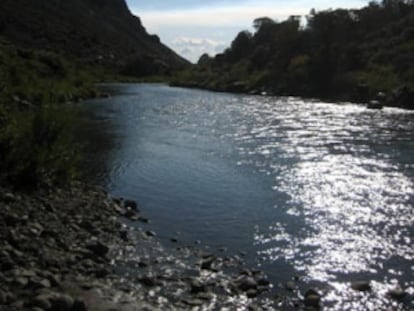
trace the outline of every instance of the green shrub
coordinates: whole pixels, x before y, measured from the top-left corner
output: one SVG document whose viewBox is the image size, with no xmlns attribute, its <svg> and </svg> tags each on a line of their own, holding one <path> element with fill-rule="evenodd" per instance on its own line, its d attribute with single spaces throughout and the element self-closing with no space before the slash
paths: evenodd
<svg viewBox="0 0 414 311">
<path fill-rule="evenodd" d="M 0 127 L 0 182 L 10 184 L 18 188 L 32 188 L 56 184 L 63 184 L 76 177 L 79 158 L 79 149 L 74 139 L 74 123 L 75 113 L 64 107 L 45 106 L 32 111 L 17 111 L 9 112 Z"/>
</svg>

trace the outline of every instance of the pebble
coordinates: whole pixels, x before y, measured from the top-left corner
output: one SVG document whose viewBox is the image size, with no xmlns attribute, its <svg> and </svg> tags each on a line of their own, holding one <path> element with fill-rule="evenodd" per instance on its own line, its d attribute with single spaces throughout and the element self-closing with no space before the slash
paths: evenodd
<svg viewBox="0 0 414 311">
<path fill-rule="evenodd" d="M 54 297 L 51 299 L 52 305 L 55 310 L 64 311 L 71 311 L 75 301 L 74 300 L 70 295 L 65 294 L 61 294 Z"/>
<path fill-rule="evenodd" d="M 148 224 L 150 222 L 149 219 L 141 216 L 139 216 L 138 221 L 140 221 L 140 222 Z"/>
<path fill-rule="evenodd" d="M 124 203 L 124 207 L 126 208 L 130 208 L 138 212 L 138 205 L 136 201 L 132 200 L 125 200 Z"/>
<path fill-rule="evenodd" d="M 200 306 L 204 304 L 204 302 L 202 300 L 198 299 L 183 299 L 182 301 L 186 304 L 190 306 Z"/>
<path fill-rule="evenodd" d="M 29 282 L 28 287 L 35 289 L 48 288 L 52 287 L 51 286 L 51 282 L 47 279 L 41 279 L 37 277 L 32 277 Z"/>
<path fill-rule="evenodd" d="M 190 286 L 191 286 L 191 293 L 196 294 L 200 293 L 201 292 L 205 292 L 207 291 L 207 287 L 201 280 L 197 279 L 192 279 Z"/>
<path fill-rule="evenodd" d="M 139 277 L 139 282 L 144 285 L 149 287 L 153 287 L 157 285 L 157 281 L 154 276 L 146 275 L 148 276 L 144 276 L 140 278 Z"/>
<path fill-rule="evenodd" d="M 7 295 L 4 291 L 0 290 L 0 305 L 2 304 L 6 304 L 7 302 Z"/>
<path fill-rule="evenodd" d="M 320 296 L 320 295 L 317 290 L 310 288 L 312 289 L 308 289 L 305 293 L 304 296 L 307 297 L 312 295 L 315 296 Z"/>
<path fill-rule="evenodd" d="M 87 308 L 84 301 L 79 299 L 76 299 L 74 302 L 73 306 L 71 311 L 87 311 Z"/>
<path fill-rule="evenodd" d="M 212 265 L 215 259 L 214 257 L 207 257 L 202 260 L 200 265 L 201 269 L 206 270 L 208 270 L 212 268 Z"/>
<path fill-rule="evenodd" d="M 396 288 L 392 289 L 390 289 L 387 293 L 387 295 L 396 300 L 402 300 L 407 294 L 404 290 L 399 287 Z"/>
<path fill-rule="evenodd" d="M 294 291 L 296 288 L 296 283 L 292 281 L 288 281 L 285 285 L 285 288 L 290 291 Z"/>
<path fill-rule="evenodd" d="M 157 234 L 153 231 L 148 231 L 150 230 L 146 231 L 145 232 L 146 236 L 151 237 L 155 237 L 156 235 Z"/>
<path fill-rule="evenodd" d="M 305 297 L 304 302 L 305 306 L 312 307 L 316 307 L 317 309 L 320 305 L 320 303 L 321 297 L 319 295 L 309 295 Z"/>
<path fill-rule="evenodd" d="M 116 210 L 130 211 L 132 217 L 139 216 L 134 206 L 127 203 L 120 206 L 110 202 L 101 200 L 99 192 L 86 194 L 76 192 L 70 196 L 63 192 L 37 202 L 32 197 L 30 203 L 4 210 L 0 217 L 0 223 L 5 224 L 4 215 L 10 215 L 9 222 L 12 226 L 0 226 L 0 282 L 6 286 L 0 288 L 0 302 L 14 303 L 17 310 L 22 310 L 18 306 L 24 303 L 28 310 L 87 311 L 91 297 L 104 297 L 110 301 L 125 302 L 148 306 L 148 310 L 170 309 L 175 310 L 197 308 L 205 304 L 219 306 L 229 298 L 231 286 L 236 286 L 237 293 L 243 293 L 250 298 L 256 298 L 268 287 L 269 282 L 263 274 L 247 270 L 240 276 L 236 272 L 243 264 L 239 257 L 231 258 L 232 266 L 231 271 L 222 270 L 223 259 L 210 252 L 198 251 L 200 247 L 177 245 L 178 251 L 167 252 L 151 240 L 142 237 L 156 237 L 154 231 L 130 231 L 126 226 L 122 227 L 119 220 L 121 216 Z M 118 260 L 134 273 L 133 276 L 126 274 L 119 278 L 111 273 L 113 268 L 123 271 L 124 266 L 118 266 Z M 87 301 L 79 300 L 64 292 L 87 293 Z M 143 242 L 138 244 L 138 253 L 134 253 L 135 242 Z M 179 243 L 178 238 L 172 237 L 170 242 Z M 0 197 L 0 211 L 3 206 Z M 6 297 L 13 292 L 13 298 Z M 112 258 L 112 251 L 117 258 Z M 23 196 L 22 203 L 27 200 Z M 137 286 L 138 282 L 144 286 Z M 134 242 L 129 244 L 123 242 Z"/>
<path fill-rule="evenodd" d="M 23 288 L 27 286 L 29 282 L 29 280 L 25 277 L 18 277 L 13 280 L 13 284 L 19 287 Z"/>
<path fill-rule="evenodd" d="M 106 255 L 109 251 L 109 247 L 99 241 L 95 241 L 88 244 L 86 247 L 90 250 L 97 256 L 101 257 L 105 257 Z"/>
<path fill-rule="evenodd" d="M 121 230 L 120 233 L 120 238 L 124 241 L 126 242 L 129 241 L 128 232 L 127 230 Z"/>
<path fill-rule="evenodd" d="M 252 289 L 256 290 L 258 285 L 254 278 L 250 277 L 243 277 L 235 282 L 238 288 L 242 290 L 243 291 L 247 291 Z"/>
<path fill-rule="evenodd" d="M 353 290 L 360 291 L 367 291 L 371 290 L 371 286 L 369 281 L 357 281 L 352 283 L 351 282 L 351 287 Z"/>
<path fill-rule="evenodd" d="M 258 296 L 258 291 L 254 289 L 249 289 L 246 293 L 247 297 L 250 298 L 254 298 Z"/>
<path fill-rule="evenodd" d="M 52 296 L 48 295 L 39 295 L 32 300 L 31 305 L 35 307 L 38 307 L 44 310 L 49 310 L 52 308 L 52 304 L 50 300 Z"/>
</svg>

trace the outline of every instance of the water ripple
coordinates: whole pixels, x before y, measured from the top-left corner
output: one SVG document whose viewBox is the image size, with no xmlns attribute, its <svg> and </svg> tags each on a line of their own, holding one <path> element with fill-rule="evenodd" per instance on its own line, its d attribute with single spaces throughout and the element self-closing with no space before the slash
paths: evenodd
<svg viewBox="0 0 414 311">
<path fill-rule="evenodd" d="M 288 97 L 284 98 L 220 94 L 198 91 L 146 86 L 135 97 L 129 90 L 115 105 L 122 115 L 119 122 L 126 128 L 124 135 L 127 155 L 121 147 L 113 163 L 113 180 L 118 179 L 120 174 L 129 174 L 128 182 L 138 183 L 137 178 L 144 179 L 143 192 L 151 192 L 150 187 L 157 188 L 150 198 L 163 197 L 173 200 L 175 196 L 186 197 L 178 214 L 188 216 L 197 231 L 197 215 L 215 224 L 206 235 L 217 229 L 224 230 L 230 225 L 240 231 L 229 234 L 230 238 L 245 236 L 253 225 L 255 251 L 269 263 L 289 262 L 309 283 L 326 283 L 330 286 L 323 304 L 334 310 L 376 310 L 385 309 L 402 310 L 414 308 L 413 302 L 402 304 L 387 300 L 385 293 L 393 286 L 402 286 L 410 295 L 414 295 L 414 247 L 414 158 L 414 114 L 403 110 L 387 108 L 382 111 L 371 111 L 362 106 L 348 103 L 334 104 Z M 273 195 L 268 206 L 253 192 L 261 189 L 245 182 L 244 170 L 260 174 Z M 372 280 L 373 291 L 368 294 L 357 293 L 349 289 L 349 282 L 359 278 Z M 167 217 L 180 221 L 171 212 Z M 161 211 L 168 213 L 169 207 Z"/>
</svg>

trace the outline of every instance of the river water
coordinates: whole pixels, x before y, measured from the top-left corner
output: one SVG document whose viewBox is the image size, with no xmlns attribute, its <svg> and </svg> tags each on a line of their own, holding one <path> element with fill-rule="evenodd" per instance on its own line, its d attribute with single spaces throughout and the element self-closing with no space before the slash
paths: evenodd
<svg viewBox="0 0 414 311">
<path fill-rule="evenodd" d="M 145 215 L 151 219 L 151 226 L 161 238 L 176 237 L 183 243 L 207 245 L 216 249 L 224 247 L 230 252 L 244 254 L 247 262 L 261 267 L 276 284 L 287 282 L 294 276 L 299 277 L 298 287 L 318 286 L 323 289 L 325 310 L 413 310 L 414 280 L 414 113 L 391 108 L 379 111 L 348 103 L 327 103 L 296 98 L 251 96 L 175 88 L 159 84 L 108 84 L 101 87 L 115 95 L 110 98 L 89 101 L 81 105 L 86 117 L 85 134 L 89 140 L 88 151 L 92 160 L 88 164 L 90 177 L 115 195 L 137 199 Z M 349 283 L 356 280 L 371 280 L 372 292 L 360 293 L 350 289 Z M 400 285 L 408 294 L 401 303 L 387 298 L 386 291 Z"/>
</svg>

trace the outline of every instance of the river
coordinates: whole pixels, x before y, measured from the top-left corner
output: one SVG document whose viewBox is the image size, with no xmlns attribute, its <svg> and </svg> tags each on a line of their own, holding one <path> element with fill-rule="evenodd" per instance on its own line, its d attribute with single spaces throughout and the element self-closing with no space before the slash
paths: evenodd
<svg viewBox="0 0 414 311">
<path fill-rule="evenodd" d="M 251 265 L 259 265 L 275 283 L 284 283 L 297 275 L 300 287 L 318 286 L 325 288 L 324 306 L 332 310 L 408 310 L 413 309 L 414 281 L 414 113 L 398 109 L 368 110 L 364 106 L 348 103 L 331 103 L 288 97 L 269 97 L 219 93 L 170 87 L 160 84 L 108 84 L 100 86 L 114 95 L 109 98 L 88 101 L 82 105 L 88 124 L 85 130 L 90 142 L 87 148 L 91 160 L 88 164 L 90 178 L 116 196 L 135 198 L 151 221 L 150 226 L 163 238 L 176 237 L 181 243 L 206 245 L 216 249 L 224 247 L 230 252 L 242 253 Z M 373 289 L 370 293 L 354 292 L 348 283 L 355 280 L 369 280 Z M 392 301 L 385 292 L 398 285 L 408 293 L 402 302 Z"/>
</svg>

